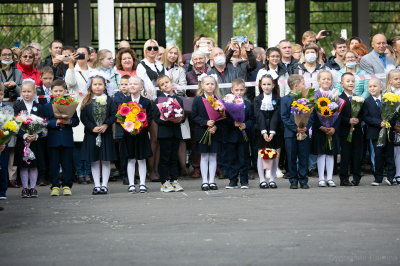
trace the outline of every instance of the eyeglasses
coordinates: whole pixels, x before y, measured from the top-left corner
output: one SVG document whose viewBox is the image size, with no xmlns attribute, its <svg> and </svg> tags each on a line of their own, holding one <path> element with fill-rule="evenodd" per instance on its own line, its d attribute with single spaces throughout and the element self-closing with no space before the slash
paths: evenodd
<svg viewBox="0 0 400 266">
<path fill-rule="evenodd" d="M 150 51 L 153 49 L 154 51 L 158 51 L 159 48 L 156 46 L 149 46 L 148 45 L 147 50 Z"/>
<path fill-rule="evenodd" d="M 3 54 L 0 56 L 5 57 L 12 57 L 12 53 L 8 53 L 10 54 Z"/>
<path fill-rule="evenodd" d="M 31 56 L 25 55 L 20 57 L 23 57 L 21 58 L 28 59 L 33 59 L 34 57 L 30 55 Z"/>
</svg>

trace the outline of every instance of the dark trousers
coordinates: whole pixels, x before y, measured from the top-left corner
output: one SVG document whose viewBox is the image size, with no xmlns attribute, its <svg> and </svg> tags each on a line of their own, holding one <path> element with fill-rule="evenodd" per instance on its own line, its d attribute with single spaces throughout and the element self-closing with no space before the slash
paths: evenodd
<svg viewBox="0 0 400 266">
<path fill-rule="evenodd" d="M 228 146 L 226 141 L 227 137 L 226 135 L 228 134 L 226 126 L 225 126 L 223 127 L 222 128 L 223 137 L 222 146 L 223 146 L 221 150 L 222 151 L 217 154 L 218 164 L 218 168 L 223 172 L 228 172 L 229 170 L 229 163 Z"/>
<path fill-rule="evenodd" d="M 373 148 L 374 146 L 375 158 L 375 170 L 374 175 L 376 182 L 381 183 L 383 179 L 383 174 L 384 166 L 388 167 L 387 172 L 387 177 L 388 179 L 393 178 L 395 177 L 395 173 L 394 152 L 394 148 L 393 141 L 386 141 L 386 143 L 385 147 L 377 147 L 377 140 L 372 140 Z"/>
<path fill-rule="evenodd" d="M 340 170 L 340 180 L 341 182 L 349 180 L 349 176 L 348 171 L 350 159 L 351 161 L 351 167 L 353 174 L 353 180 L 358 181 L 361 179 L 361 159 L 360 157 L 362 145 L 363 140 L 361 135 L 357 135 L 354 132 L 352 142 L 348 142 L 347 139 L 348 136 L 340 136 L 341 155 Z"/>
<path fill-rule="evenodd" d="M 180 140 L 175 137 L 171 138 L 166 138 L 158 139 L 160 147 L 160 157 L 158 169 L 159 170 L 160 178 L 162 184 L 169 179 L 172 182 L 178 179 L 178 153 L 180 144 Z M 169 169 L 169 174 L 168 172 Z"/>
<path fill-rule="evenodd" d="M 289 180 L 291 184 L 293 182 L 307 183 L 308 181 L 307 174 L 308 170 L 309 148 L 309 137 L 302 141 L 297 141 L 297 137 L 292 137 L 290 138 L 285 138 L 285 144 L 287 155 L 288 164 L 290 176 Z M 299 168 L 297 168 L 297 161 L 298 159 Z"/>
<path fill-rule="evenodd" d="M 248 183 L 248 173 L 250 164 L 249 147 L 249 142 L 243 142 L 241 143 L 237 142 L 235 143 L 227 143 L 229 156 L 229 177 L 230 181 L 238 182 L 238 175 L 240 172 L 240 183 L 243 184 Z"/>
<path fill-rule="evenodd" d="M 1 167 L 0 172 L 0 195 L 6 193 L 8 186 L 8 168 L 9 152 L 7 148 L 1 152 L 0 159 L 0 163 Z"/>
<path fill-rule="evenodd" d="M 192 149 L 191 158 L 192 167 L 193 167 L 195 172 L 200 172 L 200 166 L 201 154 L 196 152 L 195 151 L 196 141 L 194 135 L 195 137 L 196 131 L 196 124 L 190 119 L 189 118 L 189 122 L 192 139 L 191 137 L 191 145 Z"/>
<path fill-rule="evenodd" d="M 71 177 L 72 175 L 72 170 L 74 147 L 66 147 L 60 146 L 56 147 L 48 148 L 48 153 L 51 158 L 50 173 L 52 187 L 62 187 L 59 181 L 59 177 L 60 163 L 62 167 L 62 186 L 71 188 L 73 184 Z"/>
<path fill-rule="evenodd" d="M 49 180 L 51 181 L 50 173 L 51 157 L 52 156 L 49 156 L 47 148 L 47 138 L 40 138 L 39 140 L 39 144 L 40 144 L 42 148 L 42 152 L 45 166 L 39 167 L 38 168 L 38 178 L 44 178 L 45 180 Z"/>
<path fill-rule="evenodd" d="M 120 164 L 120 171 L 121 177 L 127 177 L 127 167 L 128 159 L 124 151 L 126 150 L 121 147 L 121 139 L 119 142 L 119 146 Z"/>
</svg>

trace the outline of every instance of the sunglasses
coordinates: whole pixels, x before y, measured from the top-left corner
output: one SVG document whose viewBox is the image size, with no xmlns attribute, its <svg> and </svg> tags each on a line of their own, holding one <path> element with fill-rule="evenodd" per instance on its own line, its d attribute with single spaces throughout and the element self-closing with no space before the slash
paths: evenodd
<svg viewBox="0 0 400 266">
<path fill-rule="evenodd" d="M 25 55 L 20 57 L 23 57 L 21 58 L 28 59 L 33 59 L 34 57 L 30 55 L 28 56 L 29 55 Z"/>
<path fill-rule="evenodd" d="M 156 46 L 149 46 L 148 45 L 147 50 L 150 51 L 153 49 L 154 51 L 158 51 L 159 48 Z"/>
</svg>

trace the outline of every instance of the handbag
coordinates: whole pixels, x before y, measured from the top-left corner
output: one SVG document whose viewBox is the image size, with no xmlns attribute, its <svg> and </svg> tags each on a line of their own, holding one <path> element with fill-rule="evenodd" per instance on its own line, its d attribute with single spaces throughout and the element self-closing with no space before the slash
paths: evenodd
<svg viewBox="0 0 400 266">
<path fill-rule="evenodd" d="M 188 118 L 186 118 L 184 123 L 180 124 L 182 136 L 183 139 L 189 139 L 191 138 L 189 122 Z"/>
</svg>

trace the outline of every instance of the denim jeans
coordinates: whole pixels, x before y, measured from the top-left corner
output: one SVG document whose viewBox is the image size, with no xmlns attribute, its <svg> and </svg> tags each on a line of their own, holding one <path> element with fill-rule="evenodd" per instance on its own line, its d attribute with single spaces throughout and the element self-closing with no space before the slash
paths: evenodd
<svg viewBox="0 0 400 266">
<path fill-rule="evenodd" d="M 309 169 L 314 169 L 315 171 L 317 164 L 318 155 L 310 154 L 309 153 L 308 168 Z"/>
<path fill-rule="evenodd" d="M 79 143 L 75 142 L 74 145 L 75 145 L 73 154 L 74 160 L 74 165 L 76 169 L 78 178 L 83 177 L 89 177 L 91 173 L 91 163 L 88 161 L 81 161 L 80 158 L 80 153 L 82 144 L 80 141 Z"/>
</svg>

